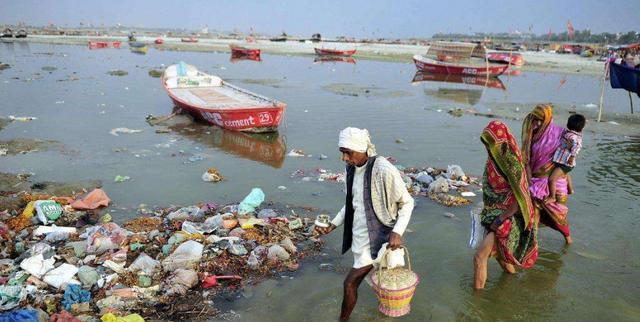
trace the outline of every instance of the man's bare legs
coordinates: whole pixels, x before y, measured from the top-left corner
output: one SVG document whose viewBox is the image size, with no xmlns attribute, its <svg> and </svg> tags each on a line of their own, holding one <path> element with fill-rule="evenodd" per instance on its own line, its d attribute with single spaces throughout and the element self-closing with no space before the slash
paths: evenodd
<svg viewBox="0 0 640 322">
<path fill-rule="evenodd" d="M 343 299 L 340 317 L 340 321 L 347 321 L 349 318 L 357 302 L 357 292 L 358 288 L 366 276 L 371 270 L 374 266 L 370 265 L 360 268 L 352 268 L 347 276 L 344 281 L 344 290 Z"/>
</svg>

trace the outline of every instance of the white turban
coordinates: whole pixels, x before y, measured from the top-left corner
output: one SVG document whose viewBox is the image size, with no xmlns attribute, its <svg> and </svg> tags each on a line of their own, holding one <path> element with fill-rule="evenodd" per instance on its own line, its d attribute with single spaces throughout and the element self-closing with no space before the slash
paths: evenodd
<svg viewBox="0 0 640 322">
<path fill-rule="evenodd" d="M 375 146 L 371 143 L 371 139 L 369 133 L 366 129 L 360 129 L 352 127 L 347 127 L 340 132 L 339 136 L 339 140 L 338 144 L 340 148 L 346 148 L 353 151 L 364 153 L 366 152 L 368 156 L 372 156 L 376 155 Z"/>
</svg>

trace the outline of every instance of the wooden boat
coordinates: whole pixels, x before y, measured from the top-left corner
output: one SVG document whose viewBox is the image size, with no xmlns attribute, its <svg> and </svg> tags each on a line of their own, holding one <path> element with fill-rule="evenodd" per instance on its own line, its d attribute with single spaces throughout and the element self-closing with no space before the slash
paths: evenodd
<svg viewBox="0 0 640 322">
<path fill-rule="evenodd" d="M 286 42 L 288 38 L 285 36 L 281 36 L 277 37 L 273 37 L 269 39 L 270 41 L 275 42 Z"/>
<path fill-rule="evenodd" d="M 130 42 L 129 44 L 129 48 L 132 53 L 141 54 L 145 55 L 148 51 L 148 47 L 145 43 L 139 42 Z"/>
<path fill-rule="evenodd" d="M 182 63 L 169 66 L 164 72 L 162 78 L 163 86 L 175 104 L 198 119 L 230 130 L 252 132 L 272 132 L 276 130 L 282 118 L 286 105 L 279 101 L 256 94 L 223 81 L 218 77 L 201 72 L 194 66 Z"/>
<path fill-rule="evenodd" d="M 155 39 L 154 43 L 160 45 L 164 43 L 164 40 L 162 38 L 158 38 L 156 39 Z"/>
<path fill-rule="evenodd" d="M 487 54 L 487 58 L 489 62 L 495 63 L 506 64 L 514 66 L 520 66 L 524 65 L 524 60 L 522 54 L 518 53 L 508 52 L 493 52 Z"/>
<path fill-rule="evenodd" d="M 427 51 L 426 56 L 418 55 L 413 56 L 414 62 L 418 70 L 428 72 L 435 73 L 465 75 L 490 76 L 497 76 L 505 72 L 509 65 L 490 64 L 487 59 L 486 47 L 473 43 L 451 42 L 438 41 L 432 44 Z M 481 58 L 485 63 L 474 61 L 474 58 Z"/>
<path fill-rule="evenodd" d="M 414 55 L 413 58 L 415 64 L 418 70 L 427 72 L 460 75 L 471 75 L 484 76 L 488 74 L 491 76 L 497 76 L 503 74 L 509 66 L 507 65 L 490 65 L 486 66 L 478 65 L 469 65 L 471 64 L 461 65 L 456 63 L 444 62 L 432 59 L 419 55 Z"/>
<path fill-rule="evenodd" d="M 90 49 L 96 49 L 113 47 L 114 48 L 120 48 L 122 42 L 118 41 L 114 41 L 110 42 L 106 41 L 90 41 L 89 40 L 88 45 Z"/>
<path fill-rule="evenodd" d="M 10 28 L 7 28 L 0 34 L 0 38 L 13 38 L 14 36 L 12 30 Z"/>
<path fill-rule="evenodd" d="M 502 90 L 506 90 L 504 83 L 499 78 L 489 77 L 481 77 L 469 75 L 458 75 L 437 73 L 433 73 L 418 71 L 414 76 L 412 83 L 417 83 L 426 81 L 431 82 L 458 83 L 463 84 L 480 86 L 489 88 L 493 88 Z"/>
<path fill-rule="evenodd" d="M 356 59 L 355 59 L 351 57 L 329 56 L 316 56 L 314 59 L 314 63 L 336 62 L 341 62 L 353 64 L 356 64 Z"/>
<path fill-rule="evenodd" d="M 355 54 L 356 53 L 356 49 L 350 50 L 340 50 L 334 49 L 318 48 L 314 48 L 315 53 L 318 55 L 340 56 L 351 56 Z"/>
<path fill-rule="evenodd" d="M 16 33 L 15 38 L 26 38 L 27 36 L 27 32 L 25 31 L 27 30 L 21 29 Z"/>
<path fill-rule="evenodd" d="M 197 43 L 198 41 L 198 39 L 194 37 L 184 37 L 186 38 L 181 38 L 181 42 L 190 43 Z"/>
<path fill-rule="evenodd" d="M 231 50 L 231 54 L 234 56 L 251 56 L 253 57 L 260 56 L 261 52 L 261 50 L 260 49 L 250 48 L 234 45 L 230 45 Z"/>
</svg>

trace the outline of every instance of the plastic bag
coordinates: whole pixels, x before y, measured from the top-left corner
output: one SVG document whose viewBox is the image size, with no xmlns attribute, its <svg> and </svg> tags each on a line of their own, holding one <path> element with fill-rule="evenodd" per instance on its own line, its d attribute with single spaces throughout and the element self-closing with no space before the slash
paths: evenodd
<svg viewBox="0 0 640 322">
<path fill-rule="evenodd" d="M 482 226 L 481 221 L 480 213 L 482 212 L 482 205 L 474 208 L 470 210 L 471 223 L 470 238 L 469 243 L 469 247 L 475 250 L 482 241 L 483 241 L 485 233 L 485 228 Z"/>
<path fill-rule="evenodd" d="M 405 267 L 404 255 L 405 257 L 405 252 L 403 248 L 392 250 L 390 252 L 386 257 L 384 255 L 387 250 L 388 243 L 383 243 L 374 262 L 376 269 L 382 268 L 382 267 L 391 269 L 397 267 Z"/>
<path fill-rule="evenodd" d="M 447 168 L 447 177 L 452 180 L 458 180 L 465 176 L 465 174 L 461 167 L 458 165 L 449 165 Z"/>
<path fill-rule="evenodd" d="M 27 272 L 35 277 L 40 278 L 48 272 L 54 268 L 55 260 L 53 257 L 45 260 L 43 254 L 41 253 L 24 260 L 20 263 L 20 267 Z"/>
<path fill-rule="evenodd" d="M 449 185 L 447 179 L 446 179 L 442 177 L 438 177 L 435 181 L 430 184 L 428 190 L 429 193 L 447 193 L 449 190 Z"/>
<path fill-rule="evenodd" d="M 39 200 L 34 203 L 34 207 L 37 213 L 37 217 L 42 223 L 46 225 L 55 221 L 61 216 L 63 211 L 62 207 L 58 203 L 53 200 Z"/>
<path fill-rule="evenodd" d="M 265 196 L 264 192 L 259 188 L 253 188 L 251 192 L 242 200 L 238 207 L 238 214 L 242 215 L 254 212 L 255 208 L 259 207 L 264 200 Z"/>
<path fill-rule="evenodd" d="M 191 207 L 184 207 L 170 213 L 167 217 L 167 219 L 172 220 L 190 220 L 197 219 L 203 216 L 204 214 L 204 210 L 203 212 L 200 208 L 193 206 L 189 206 Z"/>
<path fill-rule="evenodd" d="M 50 271 L 44 275 L 43 281 L 55 288 L 59 288 L 66 284 L 78 284 L 79 282 L 73 279 L 78 271 L 77 267 L 70 264 L 64 263 L 56 268 Z"/>
<path fill-rule="evenodd" d="M 281 246 L 279 245 L 272 245 L 268 250 L 268 256 L 267 254 L 268 259 L 273 260 L 278 260 L 276 259 L 284 260 L 288 260 L 290 257 L 289 253 Z"/>
<path fill-rule="evenodd" d="M 175 294 L 182 295 L 186 294 L 189 289 L 198 284 L 198 274 L 193 270 L 180 269 L 176 269 L 173 274 L 169 278 L 167 284 L 164 290 L 166 295 L 173 295 Z"/>
<path fill-rule="evenodd" d="M 14 286 L 0 285 L 0 311 L 10 310 L 18 306 L 21 301 L 28 295 L 26 289 L 19 285 Z"/>
<path fill-rule="evenodd" d="M 173 271 L 180 268 L 185 268 L 191 266 L 196 263 L 199 263 L 202 257 L 202 254 L 204 247 L 203 245 L 193 240 L 189 240 L 179 245 L 173 253 L 164 260 L 162 262 L 163 269 L 167 272 Z"/>
<path fill-rule="evenodd" d="M 70 234 L 74 234 L 78 231 L 75 227 L 61 227 L 53 225 L 51 226 L 39 226 L 33 233 L 34 236 L 40 236 L 55 232 L 66 232 Z"/>
<path fill-rule="evenodd" d="M 416 176 L 415 179 L 422 184 L 428 186 L 434 181 L 433 177 L 426 172 L 427 171 L 421 171 L 423 172 L 419 172 Z"/>
<path fill-rule="evenodd" d="M 152 258 L 145 253 L 141 253 L 134 261 L 129 267 L 128 269 L 133 272 L 141 271 L 150 276 L 154 274 L 155 270 L 160 266 L 160 262 Z"/>
<path fill-rule="evenodd" d="M 74 304 L 79 303 L 89 302 L 91 299 L 91 293 L 88 291 L 82 289 L 79 285 L 72 284 L 67 286 L 63 295 L 62 304 L 66 310 L 71 310 L 71 306 Z"/>
<path fill-rule="evenodd" d="M 109 205 L 110 199 L 102 189 L 96 188 L 84 197 L 84 198 L 77 200 L 71 204 L 72 208 L 81 210 L 94 209 L 104 206 L 105 207 Z"/>
<path fill-rule="evenodd" d="M 78 277 L 81 282 L 84 286 L 91 287 L 100 279 L 100 276 L 94 267 L 88 266 L 84 265 L 86 266 L 81 266 L 78 271 Z"/>
</svg>

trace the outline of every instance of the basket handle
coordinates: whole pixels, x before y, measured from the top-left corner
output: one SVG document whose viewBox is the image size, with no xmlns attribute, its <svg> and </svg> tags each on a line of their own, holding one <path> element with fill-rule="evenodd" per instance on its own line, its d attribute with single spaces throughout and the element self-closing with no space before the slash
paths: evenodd
<svg viewBox="0 0 640 322">
<path fill-rule="evenodd" d="M 412 270 L 411 262 L 409 254 L 409 251 L 407 247 L 403 245 L 402 245 L 397 248 L 398 249 L 404 249 L 405 251 L 405 256 L 407 260 L 407 265 L 409 270 Z M 382 260 L 387 262 L 388 264 L 388 258 L 391 253 L 392 250 L 390 248 L 386 248 L 384 253 L 382 257 Z M 380 283 L 383 267 L 381 267 L 381 268 L 377 270 L 378 279 L 378 283 Z M 389 270 L 388 266 L 386 270 Z"/>
</svg>

